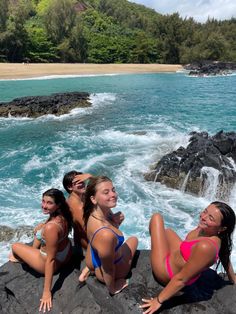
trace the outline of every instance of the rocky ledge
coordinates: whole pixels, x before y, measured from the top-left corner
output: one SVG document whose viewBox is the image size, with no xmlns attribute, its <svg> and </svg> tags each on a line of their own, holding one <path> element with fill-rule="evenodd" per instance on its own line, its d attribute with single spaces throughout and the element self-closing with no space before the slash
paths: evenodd
<svg viewBox="0 0 236 314">
<path fill-rule="evenodd" d="M 232 189 L 236 182 L 236 132 L 231 132 L 225 133 L 221 131 L 211 137 L 207 132 L 198 133 L 196 132 L 192 132 L 188 146 L 186 148 L 180 147 L 176 150 L 164 156 L 154 165 L 152 170 L 144 176 L 146 180 L 160 182 L 169 187 L 182 190 L 199 196 L 208 196 L 223 200 L 228 201 L 232 192 Z"/>
<path fill-rule="evenodd" d="M 201 61 L 197 62 L 193 62 L 195 63 L 185 65 L 184 68 L 189 71 L 189 75 L 192 76 L 204 76 L 227 75 L 232 74 L 233 71 L 236 71 L 236 63 L 230 62 L 210 61 Z"/>
<path fill-rule="evenodd" d="M 53 282 L 53 308 L 49 313 L 56 314 L 90 314 L 92 313 L 131 314 L 143 313 L 139 308 L 142 297 L 149 297 L 157 295 L 163 287 L 154 280 L 152 273 L 149 260 L 149 251 L 137 251 L 130 276 L 130 285 L 119 294 L 114 296 L 110 296 L 105 286 L 101 283 L 97 281 L 95 277 L 90 276 L 86 284 L 82 287 L 78 285 L 78 276 L 80 267 L 84 267 L 84 259 L 81 263 L 79 258 L 74 258 L 72 262 L 58 274 L 54 275 Z M 231 285 L 212 270 L 205 271 L 197 282 L 191 286 L 186 287 L 181 295 L 174 297 L 170 300 L 164 303 L 159 312 L 178 314 L 185 313 L 198 314 L 203 313 L 210 314 L 226 313 L 228 314 L 236 312 L 236 286 Z M 9 262 L 0 267 L 0 312 L 3 314 L 33 314 L 38 313 L 39 300 L 42 292 L 44 279 L 43 277 L 30 269 L 26 265 Z"/>
<path fill-rule="evenodd" d="M 0 103 L 0 117 L 29 117 L 36 118 L 43 115 L 50 114 L 59 116 L 60 115 L 69 113 L 72 109 L 80 107 L 87 107 L 92 105 L 89 101 L 89 94 L 85 92 L 72 92 L 68 93 L 58 93 L 52 94 L 48 96 L 33 96 L 27 97 L 17 98 L 9 102 Z"/>
</svg>

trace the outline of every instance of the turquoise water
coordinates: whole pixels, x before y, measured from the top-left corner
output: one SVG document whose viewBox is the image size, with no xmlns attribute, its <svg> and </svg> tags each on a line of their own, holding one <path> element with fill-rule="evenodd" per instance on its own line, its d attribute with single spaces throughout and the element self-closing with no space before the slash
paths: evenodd
<svg viewBox="0 0 236 314">
<path fill-rule="evenodd" d="M 119 195 L 117 210 L 122 210 L 126 218 L 122 226 L 125 236 L 137 235 L 139 239 L 139 248 L 149 248 L 148 223 L 151 215 L 156 211 L 162 212 L 165 217 L 167 226 L 174 228 L 182 237 L 197 224 L 199 212 L 214 198 L 214 194 L 210 198 L 197 197 L 167 188 L 158 183 L 144 181 L 143 175 L 151 165 L 165 154 L 182 145 L 187 146 L 190 131 L 206 131 L 213 134 L 222 129 L 226 131 L 236 131 L 236 108 L 235 104 L 236 94 L 236 75 L 224 77 L 189 77 L 182 73 L 168 74 L 118 75 L 55 78 L 51 79 L 17 80 L 0 81 L 0 101 L 9 101 L 17 97 L 36 95 L 47 95 L 55 92 L 84 91 L 91 93 L 92 108 L 74 110 L 70 114 L 59 117 L 47 116 L 35 119 L 0 118 L 0 214 L 1 224 L 13 227 L 21 225 L 34 225 L 44 218 L 40 209 L 41 193 L 51 187 L 62 188 L 62 179 L 65 172 L 75 169 L 94 174 L 103 174 L 112 178 Z M 1 242 L 0 247 L 0 264 L 6 262 L 10 244 Z M 235 187 L 229 203 L 235 208 Z M 233 261 L 236 266 L 236 255 L 234 250 Z"/>
</svg>

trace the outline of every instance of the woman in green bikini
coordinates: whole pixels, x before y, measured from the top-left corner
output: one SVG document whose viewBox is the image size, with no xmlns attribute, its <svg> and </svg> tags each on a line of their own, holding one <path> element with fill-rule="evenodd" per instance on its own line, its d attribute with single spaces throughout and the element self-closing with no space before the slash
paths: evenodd
<svg viewBox="0 0 236 314">
<path fill-rule="evenodd" d="M 35 233 L 33 244 L 33 246 L 21 243 L 14 243 L 12 246 L 12 252 L 9 257 L 9 260 L 13 262 L 23 262 L 27 264 L 36 271 L 45 275 L 43 294 L 40 303 L 39 311 L 49 311 L 52 307 L 52 298 L 51 289 L 53 274 L 62 266 L 68 262 L 72 254 L 71 247 L 71 243 L 68 238 L 68 234 L 71 228 L 72 222 L 71 215 L 63 193 L 59 190 L 55 189 L 50 189 L 43 193 L 42 202 L 42 209 L 44 214 L 49 216 L 45 223 L 41 223 L 34 229 Z"/>
</svg>

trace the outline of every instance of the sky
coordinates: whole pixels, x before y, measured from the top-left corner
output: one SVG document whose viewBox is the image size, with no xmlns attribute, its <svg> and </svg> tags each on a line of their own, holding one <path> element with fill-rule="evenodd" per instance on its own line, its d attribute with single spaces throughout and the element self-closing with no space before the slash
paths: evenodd
<svg viewBox="0 0 236 314">
<path fill-rule="evenodd" d="M 222 20 L 229 19 L 233 17 L 236 18 L 236 0 L 130 0 L 130 2 L 134 2 L 136 3 L 145 5 L 147 7 L 154 9 L 159 13 L 164 14 L 171 14 L 177 11 L 181 17 L 184 18 L 193 17 L 195 21 L 203 23 L 208 19 L 208 17 L 217 19 L 218 20 Z"/>
</svg>

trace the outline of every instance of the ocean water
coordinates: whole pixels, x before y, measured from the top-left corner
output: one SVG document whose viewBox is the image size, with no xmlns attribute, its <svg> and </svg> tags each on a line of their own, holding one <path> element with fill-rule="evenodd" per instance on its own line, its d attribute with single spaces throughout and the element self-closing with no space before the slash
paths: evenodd
<svg viewBox="0 0 236 314">
<path fill-rule="evenodd" d="M 37 95 L 46 95 L 57 92 L 82 91 L 91 93 L 92 107 L 74 110 L 69 114 L 59 117 L 49 115 L 35 119 L 25 118 L 0 118 L 0 224 L 15 227 L 26 224 L 32 226 L 46 218 L 41 213 L 40 205 L 42 192 L 51 187 L 62 189 L 62 178 L 65 173 L 74 169 L 96 175 L 101 174 L 109 176 L 113 181 L 119 196 L 118 204 L 114 211 L 122 210 L 126 216 L 121 228 L 126 237 L 132 235 L 138 236 L 140 249 L 150 248 L 148 226 L 151 215 L 158 211 L 164 215 L 167 226 L 173 228 L 182 237 L 197 224 L 200 211 L 214 199 L 214 179 L 211 186 L 211 192 L 205 197 L 198 197 L 165 187 L 159 183 L 145 181 L 143 175 L 163 155 L 179 147 L 188 145 L 190 131 L 207 131 L 212 135 L 221 130 L 228 131 L 236 131 L 236 75 L 217 77 L 189 77 L 183 73 L 163 73 L 158 74 L 81 76 L 75 77 L 48 77 L 31 80 L 0 80 L 0 102 L 9 101 L 17 97 Z M 11 243 L 0 242 L 0 264 L 6 263 Z M 230 205 L 236 210 L 235 186 L 230 199 Z M 236 267 L 236 252 L 234 248 L 232 259 Z M 23 241 L 30 240 L 24 236 Z"/>
</svg>

